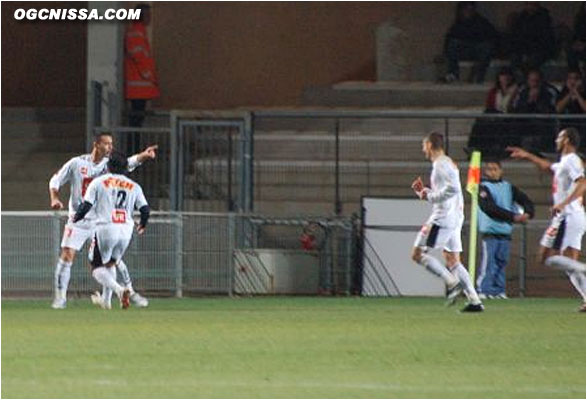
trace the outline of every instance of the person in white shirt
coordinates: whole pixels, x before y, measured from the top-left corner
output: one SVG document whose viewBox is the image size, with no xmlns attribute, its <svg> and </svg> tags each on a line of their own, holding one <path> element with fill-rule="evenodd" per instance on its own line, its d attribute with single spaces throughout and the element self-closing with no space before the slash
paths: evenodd
<svg viewBox="0 0 587 400">
<path fill-rule="evenodd" d="M 425 187 L 420 176 L 412 184 L 412 188 L 419 198 L 432 203 L 432 213 L 417 235 L 412 252 L 412 259 L 432 273 L 443 279 L 447 288 L 448 304 L 454 304 L 460 292 L 464 291 L 469 301 L 462 312 L 482 312 L 484 308 L 476 292 L 469 274 L 460 261 L 460 253 L 462 252 L 461 231 L 464 219 L 463 198 L 458 168 L 451 158 L 444 153 L 444 140 L 441 134 L 433 132 L 422 141 L 422 150 L 427 159 L 432 162 L 433 167 L 430 179 L 431 187 Z M 446 269 L 439 260 L 427 254 L 427 248 L 442 248 L 445 261 Z"/>
<path fill-rule="evenodd" d="M 585 209 L 582 202 L 585 195 L 585 174 L 583 162 L 577 154 L 577 149 L 580 143 L 580 133 L 574 128 L 566 128 L 558 133 L 555 143 L 557 151 L 561 154 L 560 161 L 554 163 L 530 153 L 518 147 L 507 147 L 513 158 L 527 160 L 537 165 L 541 172 L 553 175 L 552 187 L 553 197 L 552 218 L 549 226 L 541 238 L 539 256 L 541 261 L 547 266 L 556 268 L 565 271 L 573 285 L 584 300 L 578 310 L 585 313 L 586 285 L 586 271 L 585 264 L 578 261 L 581 250 L 586 227 L 585 222 Z"/>
<path fill-rule="evenodd" d="M 91 153 L 78 156 L 71 159 L 62 166 L 60 170 L 53 175 L 49 183 L 50 204 L 52 209 L 58 210 L 63 208 L 63 204 L 59 198 L 59 189 L 68 182 L 70 186 L 69 211 L 69 218 L 64 230 L 60 256 L 55 269 L 54 282 L 54 299 L 51 308 L 58 309 L 66 308 L 67 292 L 70 277 L 72 264 L 76 254 L 87 240 L 91 238 L 94 230 L 93 221 L 89 219 L 82 224 L 73 225 L 72 219 L 82 201 L 83 196 L 92 180 L 107 172 L 106 164 L 113 147 L 113 141 L 112 134 L 103 131 L 95 136 Z M 133 302 L 139 306 L 148 306 L 148 301 L 133 290 L 132 283 L 128 270 L 124 262 L 119 262 L 118 269 L 122 276 L 124 284 L 130 289 Z M 156 157 L 157 144 L 146 148 L 144 151 L 129 158 L 128 164 L 131 171 L 145 161 Z"/>
<path fill-rule="evenodd" d="M 113 154 L 108 161 L 108 173 L 93 180 L 88 187 L 83 200 L 73 219 L 74 225 L 82 223 L 86 216 L 95 221 L 95 231 L 90 260 L 92 267 L 92 275 L 99 283 L 115 292 L 120 299 L 122 308 L 127 309 L 130 304 L 130 289 L 117 284 L 114 266 L 119 263 L 131 240 L 134 226 L 133 213 L 135 209 L 139 210 L 141 215 L 137 230 L 139 234 L 143 234 L 146 228 L 150 210 L 140 185 L 124 175 L 127 170 L 128 164 L 127 160 L 120 154 Z M 96 301 L 96 297 L 101 298 L 99 294 L 93 296 L 93 303 L 104 306 Z"/>
</svg>

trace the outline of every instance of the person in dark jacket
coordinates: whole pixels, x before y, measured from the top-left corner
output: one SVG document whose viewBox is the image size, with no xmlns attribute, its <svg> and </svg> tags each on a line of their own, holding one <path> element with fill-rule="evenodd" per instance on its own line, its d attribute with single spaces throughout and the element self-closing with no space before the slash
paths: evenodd
<svg viewBox="0 0 587 400">
<path fill-rule="evenodd" d="M 523 10 L 514 17 L 510 28 L 511 42 L 511 66 L 516 70 L 520 69 L 524 75 L 531 69 L 539 68 L 546 61 L 554 56 L 556 51 L 556 45 L 554 31 L 552 24 L 552 20 L 548 10 L 540 6 L 539 2 L 527 2 Z"/>
<path fill-rule="evenodd" d="M 505 275 L 505 269 L 508 264 L 513 223 L 523 223 L 534 217 L 534 205 L 527 195 L 509 182 L 502 179 L 503 169 L 498 161 L 485 162 L 483 171 L 485 176 L 479 187 L 479 209 L 478 228 L 482 238 L 482 258 L 477 279 L 477 289 L 481 298 L 506 298 Z M 519 205 L 522 209 L 521 213 L 516 209 Z"/>
<path fill-rule="evenodd" d="M 475 61 L 472 75 L 470 80 L 479 83 L 484 81 L 486 71 L 491 59 L 492 54 L 497 36 L 497 32 L 491 23 L 485 18 L 476 12 L 475 2 L 459 2 L 457 6 L 457 16 L 455 21 L 446 35 L 445 42 L 445 53 L 448 60 L 448 73 L 444 80 L 448 82 L 460 80 L 459 61 L 464 60 L 471 60 Z"/>
<path fill-rule="evenodd" d="M 568 68 L 576 70 L 580 68 L 580 62 L 585 63 L 586 53 L 586 39 L 585 35 L 586 27 L 586 13 L 585 2 L 581 2 L 579 10 L 575 17 L 572 41 L 571 40 L 570 46 L 567 51 Z"/>
</svg>

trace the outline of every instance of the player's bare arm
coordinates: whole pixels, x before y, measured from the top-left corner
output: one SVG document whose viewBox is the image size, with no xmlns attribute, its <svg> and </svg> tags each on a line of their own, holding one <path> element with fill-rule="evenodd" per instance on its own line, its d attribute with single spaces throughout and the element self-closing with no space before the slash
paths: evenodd
<svg viewBox="0 0 587 400">
<path fill-rule="evenodd" d="M 510 153 L 510 157 L 516 159 L 520 159 L 529 161 L 536 165 L 542 172 L 547 172 L 553 174 L 550 168 L 552 163 L 547 160 L 530 153 L 520 147 L 510 146 L 505 149 Z"/>
<path fill-rule="evenodd" d="M 562 202 L 554 205 L 551 209 L 553 215 L 557 214 L 563 211 L 565 207 L 571 203 L 575 200 L 583 196 L 586 188 L 586 182 L 585 177 L 579 177 L 575 182 L 575 187 L 571 194 Z"/>
<path fill-rule="evenodd" d="M 158 148 L 157 144 L 149 146 L 142 152 L 137 154 L 136 155 L 138 162 L 142 163 L 148 160 L 157 158 L 156 157 L 156 152 Z"/>
<path fill-rule="evenodd" d="M 64 208 L 63 204 L 60 200 L 59 198 L 59 194 L 58 190 L 51 188 L 49 190 L 50 198 L 50 202 L 51 208 L 55 210 L 60 210 Z"/>
</svg>

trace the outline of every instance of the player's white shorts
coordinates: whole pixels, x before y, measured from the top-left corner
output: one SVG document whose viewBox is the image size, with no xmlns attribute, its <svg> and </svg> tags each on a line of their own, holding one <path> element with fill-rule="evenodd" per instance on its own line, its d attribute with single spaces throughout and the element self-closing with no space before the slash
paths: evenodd
<svg viewBox="0 0 587 400">
<path fill-rule="evenodd" d="M 462 252 L 461 232 L 462 224 L 454 228 L 446 228 L 433 224 L 427 224 L 423 225 L 414 242 L 414 247 L 427 248 L 440 248 L 449 252 Z"/>
<path fill-rule="evenodd" d="M 77 251 L 79 251 L 87 240 L 91 239 L 93 236 L 95 228 L 93 221 L 89 221 L 84 219 L 74 224 L 70 218 L 67 223 L 64 229 L 61 245 L 62 248 L 66 247 L 74 249 Z"/>
<path fill-rule="evenodd" d="M 549 226 L 544 233 L 540 242 L 541 246 L 558 250 L 563 250 L 569 247 L 579 250 L 581 250 L 583 241 L 582 239 L 586 229 L 585 222 L 585 217 L 584 213 L 579 212 L 565 215 L 560 214 L 552 218 Z"/>
<path fill-rule="evenodd" d="M 130 243 L 133 231 L 131 226 L 116 224 L 109 224 L 105 225 L 97 226 L 94 238 L 89 253 L 89 260 L 93 267 L 99 267 L 111 262 L 118 262 L 122 257 Z"/>
</svg>

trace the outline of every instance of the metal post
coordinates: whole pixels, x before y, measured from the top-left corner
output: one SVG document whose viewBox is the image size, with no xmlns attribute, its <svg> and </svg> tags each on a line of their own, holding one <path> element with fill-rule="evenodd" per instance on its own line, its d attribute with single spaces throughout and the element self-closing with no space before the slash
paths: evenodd
<svg viewBox="0 0 587 400">
<path fill-rule="evenodd" d="M 339 133 L 340 123 L 338 117 L 335 121 L 335 204 L 334 211 L 337 216 L 342 213 L 342 206 L 340 196 L 340 169 L 339 165 L 340 159 L 340 140 Z"/>
<path fill-rule="evenodd" d="M 227 209 L 229 212 L 233 211 L 232 190 L 232 157 L 233 159 L 232 152 L 232 135 L 229 129 L 227 134 L 228 138 L 228 157 L 227 164 L 228 162 L 227 169 L 227 199 L 228 197 Z"/>
<path fill-rule="evenodd" d="M 525 297 L 526 293 L 526 281 L 527 259 L 527 228 L 526 224 L 521 224 L 519 246 L 519 257 L 518 261 L 519 279 L 519 297 Z"/>
<path fill-rule="evenodd" d="M 228 256 L 228 266 L 229 270 L 227 276 L 228 280 L 227 291 L 228 296 L 233 296 L 235 280 L 234 261 L 235 239 L 235 216 L 232 212 L 228 216 L 227 222 L 228 244 L 227 248 Z"/>
<path fill-rule="evenodd" d="M 449 154 L 449 120 L 448 118 L 444 118 L 445 126 L 445 152 L 448 156 Z"/>
<path fill-rule="evenodd" d="M 177 167 L 177 162 L 178 156 L 177 152 L 179 132 L 178 134 L 179 127 L 177 115 L 172 111 L 170 118 L 170 128 L 171 126 L 170 135 L 170 162 L 169 169 L 170 173 L 169 178 L 169 208 L 174 211 L 178 211 L 177 175 L 178 174 Z"/>
<path fill-rule="evenodd" d="M 175 249 L 175 296 L 180 299 L 183 295 L 183 216 L 180 212 L 176 212 L 172 214 L 174 220 L 175 234 L 175 241 L 174 245 Z"/>
</svg>

